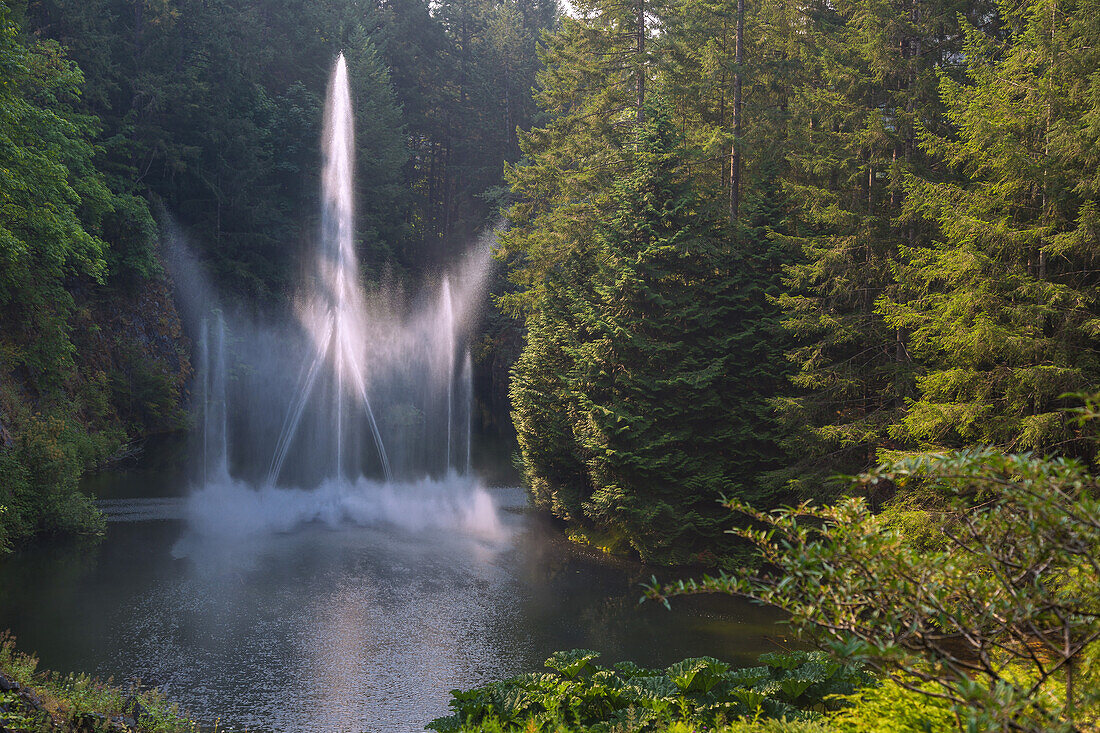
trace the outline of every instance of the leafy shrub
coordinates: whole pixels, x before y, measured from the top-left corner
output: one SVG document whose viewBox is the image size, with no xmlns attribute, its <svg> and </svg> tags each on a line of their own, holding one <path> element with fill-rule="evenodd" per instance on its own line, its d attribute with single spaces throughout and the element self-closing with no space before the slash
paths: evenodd
<svg viewBox="0 0 1100 733">
<path fill-rule="evenodd" d="M 0 554 L 9 551 L 13 544 L 26 537 L 34 530 L 28 518 L 30 511 L 30 490 L 26 469 L 17 458 L 13 451 L 0 448 Z"/>
<path fill-rule="evenodd" d="M 829 726 L 827 721 L 823 721 L 772 719 L 764 718 L 737 721 L 714 728 L 705 725 L 688 722 L 680 722 L 674 723 L 660 733 L 829 733 L 834 729 Z"/>
<path fill-rule="evenodd" d="M 880 684 L 866 687 L 846 697 L 848 706 L 829 716 L 828 722 L 829 730 L 838 733 L 935 733 L 956 729 L 958 721 L 950 703 L 944 700 L 924 693 L 933 691 L 932 686 L 924 685 L 925 692 L 908 689 L 889 679 Z M 915 686 L 921 687 L 919 682 L 913 681 Z"/>
<path fill-rule="evenodd" d="M 0 670 L 21 684 L 29 684 L 36 670 L 38 662 L 36 656 L 20 653 L 15 650 L 15 641 L 8 631 L 0 632 Z"/>
<path fill-rule="evenodd" d="M 90 435 L 74 419 L 63 416 L 34 414 L 27 422 L 17 442 L 14 457 L 24 467 L 26 480 L 25 515 L 35 517 L 36 530 L 51 533 L 96 534 L 103 532 L 103 518 L 90 499 L 77 491 L 79 479 L 88 463 L 117 448 L 117 444 L 108 434 Z"/>
<path fill-rule="evenodd" d="M 545 662 L 546 672 L 531 673 L 466 691 L 452 690 L 452 715 L 432 721 L 427 728 L 443 733 L 476 730 L 527 731 L 582 729 L 594 733 L 611 733 L 618 730 L 643 731 L 661 730 L 676 722 L 712 727 L 744 716 L 773 719 L 804 720 L 845 704 L 838 696 L 850 694 L 873 680 L 866 672 L 838 662 L 821 652 L 799 652 L 761 655 L 759 666 L 732 670 L 728 664 L 709 657 L 686 659 L 665 669 L 647 669 L 625 661 L 604 669 L 594 663 L 599 653 L 583 649 L 555 653 Z"/>
<path fill-rule="evenodd" d="M 939 540 L 923 535 L 914 543 L 892 519 L 872 513 L 862 499 L 850 498 L 830 507 L 801 506 L 768 514 L 734 501 L 727 505 L 753 519 L 763 529 L 743 528 L 733 531 L 756 545 L 772 571 L 761 575 L 729 574 L 649 588 L 646 594 L 655 599 L 700 592 L 727 592 L 787 610 L 794 625 L 842 653 L 897 676 L 900 685 L 950 701 L 959 721 L 976 730 L 1074 731 L 1100 718 L 1100 690 L 1093 685 L 1100 634 L 1100 481 L 1074 460 L 1005 454 L 991 448 L 915 456 L 887 463 L 858 478 L 858 486 L 871 493 L 878 486 L 915 487 L 936 499 L 936 510 L 922 524 L 937 527 Z"/>
</svg>

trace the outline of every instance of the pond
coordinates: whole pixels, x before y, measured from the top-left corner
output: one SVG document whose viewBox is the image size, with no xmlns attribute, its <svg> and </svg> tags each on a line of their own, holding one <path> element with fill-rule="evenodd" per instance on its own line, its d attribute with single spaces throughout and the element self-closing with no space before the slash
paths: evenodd
<svg viewBox="0 0 1100 733">
<path fill-rule="evenodd" d="M 655 571 L 636 563 L 606 558 L 565 541 L 557 529 L 527 510 L 523 491 L 512 487 L 487 488 L 499 526 L 492 536 L 474 530 L 389 519 L 307 519 L 228 540 L 199 531 L 185 479 L 151 460 L 142 467 L 100 475 L 91 483 L 109 517 L 107 536 L 97 544 L 54 543 L 28 548 L 0 564 L 0 627 L 11 628 L 23 650 L 39 654 L 41 666 L 65 673 L 80 671 L 159 687 L 201 721 L 262 731 L 416 731 L 447 710 L 448 692 L 538 668 L 555 649 L 590 648 L 601 652 L 605 663 L 629 658 L 643 665 L 668 665 L 684 657 L 710 655 L 743 664 L 785 642 L 787 631 L 768 610 L 723 597 L 678 599 L 671 612 L 653 603 L 639 604 L 640 586 Z"/>
</svg>

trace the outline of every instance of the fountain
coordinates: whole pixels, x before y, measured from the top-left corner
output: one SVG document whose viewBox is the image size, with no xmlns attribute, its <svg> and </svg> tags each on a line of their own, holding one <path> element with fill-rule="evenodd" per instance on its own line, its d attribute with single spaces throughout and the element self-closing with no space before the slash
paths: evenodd
<svg viewBox="0 0 1100 733">
<path fill-rule="evenodd" d="M 489 263 L 490 236 L 479 242 L 461 259 L 410 296 L 394 286 L 363 288 L 356 251 L 354 208 L 354 122 L 346 61 L 342 54 L 336 61 L 328 91 L 324 117 L 321 233 L 295 303 L 296 322 L 259 322 L 228 314 L 206 284 L 192 288 L 201 300 L 183 304 L 198 332 L 196 384 L 201 395 L 201 485 L 190 501 L 192 519 L 206 531 L 221 527 L 228 533 L 275 528 L 284 529 L 309 520 L 408 523 L 427 527 L 456 523 L 478 529 L 497 527 L 492 503 L 471 474 L 472 364 L 467 342 L 483 294 Z M 175 258 L 189 280 L 199 278 L 186 256 Z"/>
<path fill-rule="evenodd" d="M 362 321 L 365 305 L 354 246 L 354 205 L 353 201 L 354 125 L 345 58 L 342 53 L 338 59 L 328 95 L 325 114 L 323 193 L 323 232 L 313 292 L 309 293 L 302 309 L 304 325 L 312 338 L 315 349 L 312 363 L 297 390 L 298 397 L 285 422 L 278 440 L 268 476 L 269 484 L 277 482 L 290 445 L 299 427 L 304 407 L 311 397 L 323 367 L 327 366 L 332 381 L 328 390 L 333 405 L 330 430 L 335 439 L 329 478 L 341 478 L 349 461 L 347 451 L 356 448 L 347 435 L 349 423 L 360 410 L 365 414 L 383 474 L 387 481 L 394 479 L 367 389 L 364 359 L 367 352 L 366 330 Z"/>
</svg>

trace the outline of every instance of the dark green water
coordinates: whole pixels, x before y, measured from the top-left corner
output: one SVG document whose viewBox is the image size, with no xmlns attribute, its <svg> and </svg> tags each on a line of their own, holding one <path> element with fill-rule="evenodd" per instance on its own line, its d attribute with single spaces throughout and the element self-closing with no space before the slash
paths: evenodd
<svg viewBox="0 0 1100 733">
<path fill-rule="evenodd" d="M 48 545 L 26 550 L 0 563 L 0 628 L 11 628 L 23 650 L 38 653 L 42 666 L 64 672 L 81 671 L 159 686 L 200 720 L 266 731 L 415 731 L 447 710 L 448 691 L 539 668 L 551 651 L 579 647 L 599 650 L 605 663 L 628 658 L 645 665 L 667 665 L 687 656 L 709 655 L 744 664 L 788 636 L 769 611 L 728 598 L 704 597 L 676 601 L 671 612 L 651 603 L 639 604 L 640 586 L 654 571 L 637 564 L 609 560 L 571 546 L 551 527 L 524 511 L 524 493 L 514 488 L 489 489 L 504 531 L 492 539 L 440 528 L 402 529 L 389 522 L 310 522 L 229 542 L 213 540 L 188 524 L 183 480 L 163 470 L 132 470 L 99 477 L 94 485 L 112 517 L 105 540 L 95 545 Z"/>
</svg>

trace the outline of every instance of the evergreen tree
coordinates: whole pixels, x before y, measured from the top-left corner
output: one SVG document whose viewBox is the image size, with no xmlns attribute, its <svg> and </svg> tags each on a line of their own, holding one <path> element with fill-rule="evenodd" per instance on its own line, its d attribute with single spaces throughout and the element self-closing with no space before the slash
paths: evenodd
<svg viewBox="0 0 1100 733">
<path fill-rule="evenodd" d="M 966 81 L 944 77 L 940 85 L 951 127 L 948 131 L 929 130 L 921 144 L 950 168 L 951 176 L 908 178 L 909 211 L 935 224 L 938 235 L 927 246 L 903 248 L 896 270 L 901 289 L 879 305 L 891 326 L 911 332 L 912 352 L 923 365 L 917 380 L 919 391 L 896 428 L 897 435 L 927 449 L 989 443 L 1019 450 L 1092 452 L 1076 440 L 1061 394 L 1094 389 L 1100 374 L 1100 359 L 1095 346 L 1098 330 L 1097 258 L 1100 251 L 1100 180 L 1096 176 L 1100 143 L 1100 76 L 1100 6 L 1094 1 L 1035 0 L 1021 5 L 1000 3 L 1004 28 L 990 35 L 973 26 L 968 31 Z"/>
<path fill-rule="evenodd" d="M 318 165 L 322 99 L 334 58 L 342 50 L 359 73 L 353 78 L 361 159 L 371 177 L 360 177 L 364 262 L 374 264 L 391 256 L 380 240 L 399 250 L 410 233 L 401 166 L 408 156 L 400 109 L 377 45 L 379 13 L 361 0 L 331 0 L 322 4 L 297 0 L 150 3 L 121 0 L 29 0 L 29 30 L 62 41 L 87 71 L 89 82 L 82 108 L 104 122 L 104 166 L 128 180 L 133 195 L 155 195 L 193 238 L 217 279 L 230 291 L 259 301 L 280 301 L 292 292 L 300 244 L 317 236 Z"/>
<path fill-rule="evenodd" d="M 573 373 L 575 346 L 585 340 L 576 304 L 593 300 L 592 277 L 595 271 L 594 232 L 600 219 L 609 215 L 612 183 L 625 170 L 625 146 L 630 144 L 637 113 L 633 103 L 636 92 L 631 61 L 637 42 L 632 32 L 635 20 L 627 5 L 607 3 L 608 7 L 588 7 L 589 21 L 565 16 L 555 32 L 546 36 L 536 97 L 544 123 L 519 135 L 524 158 L 506 171 L 516 201 L 508 211 L 509 227 L 501 238 L 501 257 L 509 262 L 509 278 L 516 289 L 501 296 L 498 303 L 507 313 L 527 319 L 526 343 L 513 371 L 511 397 L 525 480 L 538 504 L 571 521 L 583 521 L 582 503 L 592 493 L 579 445 L 572 436 L 579 409 L 568 375 Z M 547 442 L 543 430 L 557 438 Z"/>
<path fill-rule="evenodd" d="M 740 137 L 742 179 L 740 200 L 751 209 L 754 199 L 775 183 L 775 177 L 784 166 L 791 94 L 801 80 L 804 45 L 800 10 L 789 0 L 754 0 L 744 7 L 743 59 L 739 66 L 736 61 L 737 0 L 691 0 L 672 5 L 664 26 L 661 78 L 687 139 L 704 153 L 694 173 L 700 185 L 713 189 L 708 196 L 729 198 L 731 154 L 734 144 L 734 91 L 736 71 L 741 69 L 743 98 Z M 746 208 L 741 219 L 752 216 Z"/>
<path fill-rule="evenodd" d="M 775 402 L 787 434 L 787 448 L 799 460 L 773 477 L 804 496 L 824 493 L 828 475 L 859 470 L 873 463 L 878 450 L 893 447 L 891 428 L 904 414 L 907 398 L 913 395 L 913 367 L 906 330 L 888 322 L 876 308 L 876 300 L 896 287 L 893 265 L 899 248 L 924 240 L 928 231 L 903 215 L 905 175 L 930 168 L 928 161 L 915 146 L 916 132 L 922 125 L 935 126 L 940 107 L 935 89 L 936 67 L 949 69 L 959 56 L 957 13 L 983 14 L 980 4 L 940 0 L 852 0 L 804 7 L 802 77 L 792 93 L 787 148 L 788 165 L 781 175 L 786 198 L 796 203 L 789 234 L 777 236 L 802 255 L 786 271 L 785 292 L 777 298 L 797 346 L 788 354 L 795 367 L 793 394 L 779 396 Z"/>
<path fill-rule="evenodd" d="M 715 210 L 697 196 L 684 174 L 689 159 L 665 105 L 649 105 L 638 131 L 637 148 L 630 153 L 630 172 L 613 186 L 613 216 L 595 232 L 597 263 L 595 298 L 578 309 L 590 337 L 573 349 L 573 386 L 580 410 L 575 431 L 595 490 L 583 507 L 590 522 L 623 529 L 644 559 L 682 560 L 720 537 L 718 500 L 723 493 L 734 492 L 758 466 L 755 414 L 745 408 L 755 398 L 753 382 L 735 368 L 747 345 L 759 338 L 745 302 L 753 291 L 744 280 L 750 273 L 718 225 Z"/>
<path fill-rule="evenodd" d="M 503 237 L 501 257 L 510 260 L 510 279 L 519 289 L 503 298 L 502 305 L 513 313 L 523 313 L 539 296 L 549 274 L 571 255 L 577 242 L 589 240 L 596 222 L 607 213 L 612 181 L 626 169 L 624 148 L 632 142 L 635 125 L 641 114 L 637 99 L 638 79 L 651 75 L 652 45 L 638 44 L 636 5 L 616 2 L 595 2 L 580 6 L 585 18 L 563 17 L 556 31 L 547 35 L 540 56 L 542 66 L 535 95 L 543 124 L 519 135 L 519 142 L 524 158 L 519 163 L 507 166 L 506 175 L 516 200 L 508 212 L 510 227 Z"/>
<path fill-rule="evenodd" d="M 716 208 L 714 193 L 726 190 L 720 163 L 714 172 L 700 119 L 713 121 L 712 99 L 695 99 L 676 80 L 695 60 L 689 53 L 675 67 L 664 63 L 669 46 L 687 38 L 668 22 L 677 12 L 656 3 L 645 5 L 647 28 L 660 26 L 663 32 L 637 43 L 635 7 L 628 3 L 601 3 L 583 7 L 579 18 L 566 18 L 547 41 L 539 97 L 546 124 L 520 137 L 527 158 L 508 172 L 517 200 L 503 242 L 516 292 L 501 300 L 504 306 L 527 317 L 527 344 L 515 368 L 511 395 L 525 478 L 537 505 L 576 525 L 615 530 L 649 559 L 684 559 L 714 537 L 715 498 L 724 490 L 766 503 L 756 478 L 778 455 L 765 400 L 779 379 L 775 309 L 764 296 L 777 285 L 782 250 L 765 236 L 779 207 L 774 172 L 758 175 L 744 221 L 734 227 L 723 224 L 725 205 Z M 669 86 L 671 102 L 637 109 L 637 65 L 645 65 L 643 87 Z M 647 297 L 661 302 L 667 311 L 657 315 Z"/>
<path fill-rule="evenodd" d="M 592 486 L 581 448 L 574 432 L 581 412 L 572 378 L 576 368 L 574 354 L 583 337 L 574 299 L 577 288 L 569 283 L 579 267 L 588 270 L 591 265 L 576 253 L 552 277 L 532 307 L 531 314 L 526 320 L 526 343 L 513 368 L 509 391 L 512 407 L 512 417 L 519 447 L 523 480 L 536 507 L 575 525 L 586 524 L 584 504 L 592 496 Z M 579 282 L 587 283 L 587 273 Z"/>
</svg>

